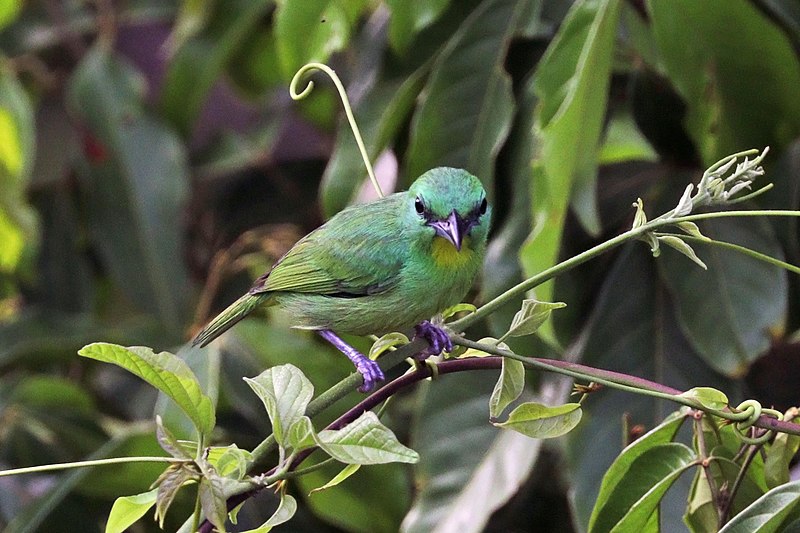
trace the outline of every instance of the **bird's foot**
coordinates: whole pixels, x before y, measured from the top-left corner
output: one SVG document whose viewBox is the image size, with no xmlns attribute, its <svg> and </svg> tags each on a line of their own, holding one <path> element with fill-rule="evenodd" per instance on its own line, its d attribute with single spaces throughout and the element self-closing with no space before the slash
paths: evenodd
<svg viewBox="0 0 800 533">
<path fill-rule="evenodd" d="M 447 332 L 441 327 L 426 320 L 415 326 L 416 337 L 423 338 L 428 342 L 430 346 L 419 353 L 416 357 L 421 360 L 433 355 L 439 355 L 444 351 L 451 352 L 453 348 L 452 342 Z"/>
<path fill-rule="evenodd" d="M 359 392 L 366 393 L 371 391 L 377 387 L 378 383 L 384 381 L 385 377 L 377 362 L 368 358 L 348 344 L 339 337 L 332 330 L 318 330 L 320 335 L 345 355 L 354 365 L 356 369 L 363 377 L 363 384 L 358 388 Z"/>
</svg>

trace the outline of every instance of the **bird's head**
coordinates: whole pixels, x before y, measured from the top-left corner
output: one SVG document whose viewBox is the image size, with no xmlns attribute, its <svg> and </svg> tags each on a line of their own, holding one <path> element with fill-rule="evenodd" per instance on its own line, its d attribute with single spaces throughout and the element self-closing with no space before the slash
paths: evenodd
<svg viewBox="0 0 800 533">
<path fill-rule="evenodd" d="M 462 169 L 440 167 L 428 171 L 418 178 L 409 189 L 409 208 L 412 212 L 411 216 L 434 237 L 440 237 L 448 242 L 454 247 L 456 252 L 460 252 L 463 246 L 483 246 L 487 238 L 491 215 L 491 208 L 488 204 L 485 191 L 480 181 L 473 175 Z"/>
</svg>

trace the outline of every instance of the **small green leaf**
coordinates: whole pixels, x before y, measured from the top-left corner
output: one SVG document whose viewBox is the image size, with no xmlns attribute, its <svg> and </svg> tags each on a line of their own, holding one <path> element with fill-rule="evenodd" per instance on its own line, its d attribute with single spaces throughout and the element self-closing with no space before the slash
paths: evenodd
<svg viewBox="0 0 800 533">
<path fill-rule="evenodd" d="M 729 401 L 726 395 L 722 392 L 716 389 L 708 387 L 695 387 L 679 395 L 680 397 L 695 401 L 704 407 L 711 409 L 718 410 L 724 409 L 728 405 Z"/>
<path fill-rule="evenodd" d="M 383 353 L 390 349 L 400 345 L 404 345 L 409 343 L 409 340 L 407 336 L 398 332 L 393 332 L 384 335 L 374 342 L 369 352 L 368 357 L 373 360 L 377 360 Z"/>
<path fill-rule="evenodd" d="M 459 313 L 464 312 L 471 314 L 477 311 L 477 307 L 470 303 L 460 303 L 455 305 L 448 308 L 441 312 L 443 319 L 447 319 Z"/>
<path fill-rule="evenodd" d="M 688 235 L 706 240 L 709 240 L 700 231 L 698 225 L 692 222 L 687 221 L 685 222 L 679 222 L 674 225 Z"/>
<path fill-rule="evenodd" d="M 137 346 L 129 347 L 100 342 L 85 346 L 77 353 L 82 356 L 118 365 L 151 384 L 172 399 L 187 414 L 201 434 L 208 435 L 213 430 L 215 423 L 214 407 L 210 398 L 203 393 L 195 375 L 181 359 L 168 352 L 155 353 L 151 348 Z"/>
<path fill-rule="evenodd" d="M 509 329 L 501 338 L 502 341 L 507 336 L 516 337 L 529 335 L 535 332 L 549 317 L 553 310 L 566 307 L 566 303 L 560 302 L 543 302 L 533 299 L 524 299 L 521 308 L 515 315 Z"/>
<path fill-rule="evenodd" d="M 192 467 L 186 465 L 178 464 L 171 466 L 161 474 L 155 484 L 158 484 L 157 493 L 155 517 L 162 529 L 167 512 L 179 490 L 187 483 L 197 481 L 199 473 Z"/>
<path fill-rule="evenodd" d="M 156 501 L 158 488 L 136 495 L 121 497 L 117 498 L 112 507 L 106 524 L 105 533 L 122 533 L 147 513 L 150 508 L 152 508 Z"/>
<path fill-rule="evenodd" d="M 523 364 L 519 361 L 503 357 L 502 368 L 500 376 L 496 384 L 489 401 L 489 409 L 490 417 L 495 418 L 500 415 L 505 408 L 519 397 L 523 390 L 525 382 L 525 369 Z"/>
<path fill-rule="evenodd" d="M 333 478 L 322 486 L 313 489 L 309 492 L 309 496 L 317 492 L 323 491 L 338 485 L 345 480 L 357 472 L 361 466 L 360 464 L 348 464 Z"/>
<path fill-rule="evenodd" d="M 222 478 L 213 475 L 202 477 L 198 488 L 201 505 L 203 512 L 208 521 L 211 522 L 220 533 L 226 533 L 225 525 L 227 518 L 227 507 Z"/>
<path fill-rule="evenodd" d="M 606 479 L 610 474 L 619 482 L 608 491 L 606 499 L 598 500 L 589 523 L 589 533 L 602 533 L 610 531 L 635 531 L 643 529 L 666 491 L 680 474 L 688 468 L 696 458 L 694 451 L 680 443 L 667 442 L 648 447 L 631 461 L 627 458 L 623 459 L 624 451 L 604 477 L 604 486 L 606 486 Z M 663 436 L 667 436 L 671 439 L 675 434 L 668 430 Z M 626 529 L 620 528 L 623 523 Z"/>
<path fill-rule="evenodd" d="M 156 434 L 157 440 L 162 449 L 163 449 L 175 458 L 191 459 L 192 457 L 173 435 L 169 431 L 164 425 L 160 415 L 156 415 Z"/>
<path fill-rule="evenodd" d="M 484 337 L 479 340 L 478 343 L 498 348 L 504 350 L 509 350 L 508 345 L 492 337 Z M 474 348 L 468 348 L 465 352 L 458 356 L 458 358 L 479 357 L 484 357 L 493 356 L 493 354 Z"/>
<path fill-rule="evenodd" d="M 418 454 L 400 443 L 390 429 L 383 425 L 374 413 L 366 411 L 357 419 L 340 430 L 322 430 L 317 436 L 317 444 L 327 453 L 340 462 L 351 464 L 379 464 L 392 462 L 415 463 L 419 460 Z"/>
<path fill-rule="evenodd" d="M 773 442 L 768 448 L 765 463 L 765 479 L 768 487 L 773 488 L 789 482 L 790 478 L 789 473 L 789 466 L 790 462 L 796 454 L 800 445 L 800 436 L 783 433 L 779 433 L 775 438 Z"/>
<path fill-rule="evenodd" d="M 314 388 L 312 384 L 300 369 L 290 364 L 286 364 L 269 368 L 254 378 L 243 378 L 253 390 L 261 399 L 264 404 L 272 424 L 276 440 L 280 444 L 284 444 L 284 432 L 297 420 L 304 415 L 307 406 L 313 396 Z"/>
<path fill-rule="evenodd" d="M 256 529 L 248 530 L 242 533 L 268 533 L 275 526 L 285 523 L 293 517 L 297 509 L 297 503 L 294 497 L 288 494 L 282 493 L 280 503 L 278 508 L 272 516 L 263 525 Z"/>
<path fill-rule="evenodd" d="M 785 527 L 793 520 L 797 518 L 800 507 L 800 481 L 795 481 L 772 489 L 738 514 L 721 529 L 719 533 L 773 533 L 781 531 L 796 531 Z"/>
<path fill-rule="evenodd" d="M 572 430 L 580 421 L 582 414 L 581 406 L 577 403 L 570 403 L 553 407 L 532 402 L 520 405 L 512 411 L 505 422 L 491 422 L 497 427 L 511 429 L 530 437 L 543 439 L 557 437 L 565 434 Z"/>
<path fill-rule="evenodd" d="M 311 422 L 310 418 L 306 416 L 302 416 L 291 425 L 286 435 L 285 445 L 290 448 L 295 452 L 315 446 L 316 446 L 316 433 Z"/>
<path fill-rule="evenodd" d="M 707 265 L 701 260 L 698 257 L 690 245 L 687 244 L 684 240 L 679 237 L 668 235 L 658 235 L 658 240 L 666 244 L 686 256 L 705 270 L 707 270 Z"/>
<path fill-rule="evenodd" d="M 220 476 L 232 478 L 238 480 L 243 478 L 252 459 L 252 455 L 249 451 L 240 449 L 235 443 L 224 447 L 220 446 L 208 448 L 206 458 Z"/>
</svg>

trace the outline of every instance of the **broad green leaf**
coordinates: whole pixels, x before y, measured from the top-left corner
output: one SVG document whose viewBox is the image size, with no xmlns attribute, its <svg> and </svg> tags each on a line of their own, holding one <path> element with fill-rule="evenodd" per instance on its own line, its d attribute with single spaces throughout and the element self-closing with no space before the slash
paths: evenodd
<svg viewBox="0 0 800 533">
<path fill-rule="evenodd" d="M 800 64 L 793 46 L 781 26 L 768 19 L 758 7 L 744 0 L 711 0 L 703 3 L 690 0 L 649 0 L 647 4 L 650 23 L 661 61 L 670 82 L 681 95 L 686 105 L 685 126 L 707 165 L 746 146 L 773 146 L 780 152 L 786 143 L 800 134 L 800 101 L 792 87 L 800 86 Z"/>
<path fill-rule="evenodd" d="M 420 390 L 424 395 L 416 399 L 424 407 L 417 412 L 412 435 L 414 448 L 420 452 L 421 459 L 414 471 L 415 486 L 419 487 L 414 503 L 404 520 L 401 530 L 407 533 L 480 533 L 484 530 L 491 516 L 519 491 L 529 477 L 544 440 L 533 440 L 514 431 L 498 431 L 486 421 L 486 406 L 493 384 L 484 371 L 443 376 L 439 380 Z"/>
<path fill-rule="evenodd" d="M 491 422 L 497 427 L 513 430 L 532 438 L 544 439 L 558 437 L 571 431 L 581 420 L 582 412 L 580 404 L 571 403 L 553 407 L 537 403 L 529 402 L 520 405 L 511 412 L 507 420 L 503 422 Z"/>
<path fill-rule="evenodd" d="M 500 376 L 489 400 L 489 413 L 491 418 L 495 418 L 499 416 L 507 406 L 518 398 L 522 393 L 525 383 L 525 370 L 524 365 L 519 361 L 503 357 L 502 362 L 502 368 Z"/>
<path fill-rule="evenodd" d="M 479 5 L 462 24 L 436 59 L 431 76 L 424 90 L 424 96 L 412 120 L 410 144 L 407 156 L 407 176 L 409 180 L 436 166 L 450 166 L 463 168 L 479 177 L 488 191 L 492 190 L 495 159 L 511 127 L 514 106 L 510 79 L 503 66 L 519 17 L 527 2 L 523 0 L 486 0 Z"/>
<path fill-rule="evenodd" d="M 245 531 L 244 533 L 267 533 L 272 530 L 273 527 L 284 523 L 290 520 L 296 512 L 297 508 L 297 503 L 294 497 L 285 493 L 281 493 L 281 499 L 278 508 L 272 516 L 261 526 L 255 529 Z"/>
<path fill-rule="evenodd" d="M 655 447 L 672 441 L 687 416 L 680 412 L 673 412 L 659 425 L 652 429 L 625 448 L 606 472 L 590 520 L 590 524 L 594 522 L 601 509 L 614 503 L 610 501 L 613 496 L 614 492 L 630 470 L 635 460 L 645 452 Z"/>
<path fill-rule="evenodd" d="M 188 301 L 188 274 L 180 257 L 184 239 L 182 217 L 188 182 L 188 164 L 184 146 L 175 134 L 144 108 L 144 81 L 140 73 L 116 56 L 103 39 L 82 58 L 69 83 L 67 97 L 68 108 L 87 130 L 88 141 L 96 145 L 95 153 L 87 152 L 85 164 L 79 168 L 85 180 L 86 194 L 85 204 L 91 236 L 105 269 L 118 288 L 140 309 L 155 314 L 176 339 L 182 336 Z"/>
<path fill-rule="evenodd" d="M 419 459 L 419 455 L 414 451 L 401 444 L 390 429 L 383 425 L 374 413 L 366 411 L 358 418 L 340 430 L 324 430 L 319 432 L 317 436 L 317 444 L 327 453 L 339 461 L 349 464 L 379 464 L 391 462 L 416 463 Z"/>
<path fill-rule="evenodd" d="M 361 466 L 360 464 L 348 464 L 335 476 L 330 481 L 319 487 L 313 489 L 309 492 L 309 496 L 336 486 L 357 472 Z"/>
<path fill-rule="evenodd" d="M 645 493 L 630 507 L 622 518 L 611 530 L 618 533 L 622 533 L 630 531 L 643 531 L 646 527 L 658 524 L 658 509 L 662 498 L 679 476 L 691 467 L 695 457 L 694 452 L 689 448 L 679 443 L 669 443 L 661 446 L 675 448 L 669 457 L 664 454 L 658 454 L 662 457 L 656 457 L 655 449 L 645 452 L 651 460 L 668 462 L 671 470 L 667 473 L 659 472 L 657 482 L 652 484 L 652 479 L 649 480 L 651 485 Z M 648 463 L 648 467 L 653 465 Z"/>
<path fill-rule="evenodd" d="M 203 393 L 195 376 L 184 362 L 169 352 L 161 352 L 157 354 L 151 349 L 146 347 L 127 347 L 106 343 L 93 343 L 82 348 L 78 353 L 82 356 L 118 365 L 151 384 L 176 402 L 193 422 L 200 433 L 205 435 L 209 435 L 215 424 L 214 408 L 210 398 Z"/>
<path fill-rule="evenodd" d="M 312 2 L 298 2 L 283 0 L 278 0 L 274 25 L 277 42 L 277 51 L 284 76 L 288 80 L 305 64 L 311 62 L 326 62 L 332 53 L 342 50 L 348 44 L 354 25 L 367 4 L 364 0 L 357 0 L 345 3 L 331 0 L 323 0 Z"/>
<path fill-rule="evenodd" d="M 566 304 L 562 302 L 542 302 L 535 299 L 525 299 L 522 303 L 522 307 L 515 315 L 507 333 L 503 337 L 509 336 L 514 337 L 529 335 L 537 331 L 542 324 L 549 318 L 553 310 L 566 307 Z"/>
<path fill-rule="evenodd" d="M 285 440 L 285 445 L 290 448 L 295 452 L 312 447 L 316 446 L 316 432 L 309 417 L 304 415 L 294 421 L 288 429 Z"/>
<path fill-rule="evenodd" d="M 794 530 L 795 529 L 784 529 L 789 523 L 797 519 L 800 514 L 800 481 L 795 481 L 770 490 L 756 501 L 738 514 L 720 530 L 720 533 L 771 533 Z"/>
<path fill-rule="evenodd" d="M 704 262 L 698 257 L 692 247 L 679 237 L 668 235 L 661 235 L 657 237 L 658 241 L 666 244 L 680 253 L 684 255 L 705 270 L 709 270 Z"/>
<path fill-rule="evenodd" d="M 205 476 L 200 479 L 198 490 L 202 509 L 206 519 L 213 524 L 218 532 L 225 533 L 225 525 L 227 518 L 227 514 L 226 497 L 223 488 L 222 479 L 214 475 L 212 476 Z"/>
<path fill-rule="evenodd" d="M 285 444 L 284 437 L 286 431 L 298 420 L 304 415 L 309 402 L 313 396 L 314 387 L 305 375 L 296 366 L 289 364 L 269 368 L 254 378 L 243 378 L 263 402 L 271 421 L 276 441 L 280 444 Z"/>
<path fill-rule="evenodd" d="M 737 253 L 715 247 L 707 247 L 703 252 L 709 271 L 700 270 L 675 254 L 666 253 L 657 263 L 675 306 L 681 326 L 692 345 L 709 365 L 728 376 L 741 376 L 751 363 L 770 347 L 773 328 L 779 328 L 784 321 L 787 308 L 787 273 L 779 268 Z M 723 222 L 702 223 L 703 233 L 712 238 L 745 246 L 778 258 L 782 257 L 782 251 L 768 224 L 764 221 L 731 219 Z"/>
<path fill-rule="evenodd" d="M 768 487 L 772 489 L 785 483 L 788 483 L 790 479 L 789 470 L 790 463 L 800 447 L 800 437 L 795 435 L 791 435 L 784 433 L 778 433 L 772 443 L 767 450 L 765 462 L 765 479 Z"/>
<path fill-rule="evenodd" d="M 696 457 L 694 451 L 682 444 L 669 442 L 649 447 L 628 464 L 617 485 L 612 488 L 608 498 L 603 505 L 595 510 L 589 524 L 589 533 L 595 533 L 614 531 L 634 531 L 642 529 L 656 510 L 661 499 L 668 488 L 692 463 Z"/>
<path fill-rule="evenodd" d="M 26 247 L 33 249 L 38 241 L 37 220 L 25 197 L 26 188 L 31 171 L 34 153 L 34 109 L 28 95 L 13 73 L 6 65 L 0 68 L 0 240 L 3 244 L 0 248 L 0 273 L 14 272 L 22 259 Z"/>
<path fill-rule="evenodd" d="M 445 10 L 450 3 L 450 0 L 388 0 L 387 3 L 391 11 L 389 27 L 389 41 L 393 49 L 401 56 L 406 54 L 415 36 L 421 31 L 433 23 Z"/>
<path fill-rule="evenodd" d="M 250 31 L 256 26 L 263 15 L 267 13 L 272 4 L 269 0 L 230 0 L 223 2 L 214 2 L 213 11 L 207 15 L 205 28 L 183 42 L 171 59 L 164 78 L 160 102 L 163 114 L 168 121 L 185 137 L 189 135 L 212 87 L 235 52 L 242 44 Z"/>
<path fill-rule="evenodd" d="M 374 342 L 369 352 L 368 357 L 373 360 L 377 360 L 383 353 L 395 347 L 404 345 L 410 342 L 407 336 L 398 332 L 393 332 L 384 335 Z"/>
<path fill-rule="evenodd" d="M 106 523 L 105 533 L 122 533 L 142 517 L 155 505 L 158 487 L 147 492 L 135 495 L 122 497 L 117 498 L 113 504 Z"/>
<path fill-rule="evenodd" d="M 599 230 L 596 200 L 597 155 L 605 114 L 620 4 L 619 0 L 584 0 L 574 4 L 537 68 L 537 93 L 541 102 L 536 119 L 541 136 L 541 162 L 547 182 L 548 195 L 545 201 L 550 206 L 547 211 L 554 215 L 562 212 L 568 199 L 584 227 L 593 233 Z"/>
<path fill-rule="evenodd" d="M 656 161 L 658 156 L 636 125 L 634 118 L 630 113 L 617 112 L 611 117 L 601 146 L 598 153 L 598 164 L 605 165 L 630 161 Z"/>
<path fill-rule="evenodd" d="M 680 394 L 680 397 L 696 401 L 701 405 L 707 408 L 717 410 L 721 410 L 728 406 L 729 401 L 727 397 L 722 391 L 709 387 L 696 387 Z"/>
</svg>

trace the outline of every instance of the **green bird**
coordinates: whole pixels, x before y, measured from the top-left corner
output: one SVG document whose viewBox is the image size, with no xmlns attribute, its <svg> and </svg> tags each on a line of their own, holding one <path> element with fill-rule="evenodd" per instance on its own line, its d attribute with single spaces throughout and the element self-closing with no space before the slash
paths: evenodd
<svg viewBox="0 0 800 533">
<path fill-rule="evenodd" d="M 371 203 L 348 207 L 300 240 L 266 273 L 257 279 L 252 288 L 210 322 L 193 340 L 193 345 L 205 346 L 259 306 L 277 305 L 289 314 L 295 327 L 314 330 L 348 357 L 363 376 L 362 393 L 372 390 L 385 377 L 378 365 L 346 343 L 335 332 L 362 335 L 401 331 L 415 326 L 416 336 L 425 338 L 430 346 L 421 355 L 425 357 L 453 349 L 446 331 L 427 320 L 446 308 L 460 302 L 470 288 L 484 258 L 491 213 L 481 181 L 463 169 L 435 168 L 421 175 L 407 191 L 392 194 Z"/>
</svg>

